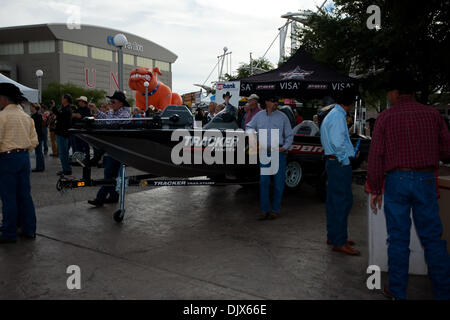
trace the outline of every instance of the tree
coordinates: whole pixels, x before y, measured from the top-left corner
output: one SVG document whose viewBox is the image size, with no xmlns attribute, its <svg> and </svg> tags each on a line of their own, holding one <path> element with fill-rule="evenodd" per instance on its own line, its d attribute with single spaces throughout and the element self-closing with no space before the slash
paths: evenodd
<svg viewBox="0 0 450 320">
<path fill-rule="evenodd" d="M 227 81 L 231 81 L 240 79 L 245 78 L 251 76 L 250 71 L 250 63 L 243 63 L 241 62 L 239 67 L 237 68 L 236 72 L 236 76 L 229 75 L 228 73 L 224 76 Z M 254 74 L 259 73 L 266 71 L 273 70 L 274 68 L 273 64 L 268 60 L 266 58 L 260 57 L 260 58 L 252 60 L 252 65 L 254 69 L 253 75 Z"/>
<path fill-rule="evenodd" d="M 312 14 L 308 20 L 307 27 L 300 30 L 297 36 L 304 47 L 309 52 L 317 59 L 328 64 L 344 74 L 355 73 L 363 76 L 362 83 L 363 90 L 376 96 L 381 94 L 383 90 L 379 86 L 384 79 L 387 71 L 398 69 L 408 70 L 413 76 L 418 86 L 418 100 L 424 103 L 429 102 L 429 97 L 437 92 L 448 92 L 450 88 L 450 60 L 448 56 L 450 49 L 450 0 L 431 0 L 416 2 L 401 0 L 394 1 L 372 0 L 334 0 L 334 6 L 320 12 Z M 377 5 L 381 10 L 381 29 L 369 29 L 366 24 L 372 13 L 367 13 L 367 8 L 371 5 Z"/>
<path fill-rule="evenodd" d="M 56 104 L 59 104 L 61 99 L 62 95 L 67 93 L 73 95 L 71 96 L 75 99 L 81 96 L 86 96 L 88 100 L 93 102 L 93 103 L 97 104 L 105 100 L 107 92 L 103 90 L 93 89 L 88 89 L 69 83 L 65 84 L 61 84 L 57 82 L 51 82 L 46 89 L 42 90 L 42 99 L 44 103 L 48 105 L 51 100 L 54 100 Z"/>
</svg>

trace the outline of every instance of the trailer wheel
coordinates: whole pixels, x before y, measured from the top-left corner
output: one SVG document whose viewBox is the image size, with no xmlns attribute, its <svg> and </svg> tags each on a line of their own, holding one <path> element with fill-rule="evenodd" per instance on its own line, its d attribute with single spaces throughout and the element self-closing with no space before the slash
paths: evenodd
<svg viewBox="0 0 450 320">
<path fill-rule="evenodd" d="M 299 162 L 295 161 L 291 161 L 287 164 L 286 169 L 286 174 L 285 183 L 287 188 L 290 189 L 295 189 L 301 186 L 303 174 L 302 173 L 302 168 Z"/>
<path fill-rule="evenodd" d="M 123 221 L 124 215 L 124 211 L 122 214 L 122 210 L 118 209 L 120 210 L 115 211 L 113 215 L 114 221 L 118 223 L 121 223 Z"/>
</svg>

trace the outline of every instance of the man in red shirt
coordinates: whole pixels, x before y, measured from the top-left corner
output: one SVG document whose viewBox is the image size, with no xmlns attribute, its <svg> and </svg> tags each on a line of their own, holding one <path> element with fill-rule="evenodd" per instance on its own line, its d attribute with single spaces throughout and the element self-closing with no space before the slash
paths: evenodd
<svg viewBox="0 0 450 320">
<path fill-rule="evenodd" d="M 379 115 L 374 128 L 369 157 L 368 170 L 368 179 L 371 190 L 371 206 L 375 214 L 382 203 L 384 182 L 384 206 L 388 236 L 389 289 L 385 288 L 385 293 L 395 299 L 406 299 L 409 264 L 409 249 L 411 222 L 410 214 L 411 210 L 415 226 L 425 251 L 425 255 L 436 299 L 450 299 L 450 260 L 445 241 L 441 239 L 442 228 L 437 201 L 435 173 L 439 166 L 439 159 L 450 159 L 450 134 L 439 112 L 431 107 L 416 102 L 413 97 L 414 87 L 411 75 L 403 72 L 396 72 L 391 75 L 387 96 L 391 106 Z"/>
</svg>

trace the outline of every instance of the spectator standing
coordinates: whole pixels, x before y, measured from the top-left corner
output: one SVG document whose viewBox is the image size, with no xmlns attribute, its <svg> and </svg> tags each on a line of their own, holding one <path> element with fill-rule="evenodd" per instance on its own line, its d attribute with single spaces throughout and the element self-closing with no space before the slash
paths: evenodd
<svg viewBox="0 0 450 320">
<path fill-rule="evenodd" d="M 259 220 L 274 219 L 280 216 L 281 204 L 285 182 L 286 160 L 287 152 L 293 141 L 293 133 L 289 119 L 283 112 L 277 110 L 278 104 L 278 98 L 274 97 L 269 97 L 265 99 L 266 110 L 261 111 L 255 115 L 251 121 L 247 125 L 247 132 L 252 134 L 255 130 L 260 132 L 267 129 L 267 141 L 262 143 L 268 150 L 260 150 L 260 152 L 267 152 L 268 157 L 279 155 L 279 165 L 277 171 L 271 175 L 265 174 L 260 174 L 260 206 L 261 212 L 258 218 Z M 271 140 L 272 129 L 278 130 L 278 141 L 279 145 L 271 146 Z M 272 205 L 270 201 L 270 181 L 273 174 L 274 190 Z M 265 164 L 260 161 L 260 168 L 269 168 L 271 163 Z M 275 149 L 279 152 L 272 153 Z"/>
<path fill-rule="evenodd" d="M 60 162 L 61 160 L 62 170 L 57 173 L 59 175 L 68 175 L 72 174 L 72 169 L 70 165 L 69 158 L 69 137 L 70 135 L 68 130 L 70 129 L 72 121 L 72 112 L 71 105 L 73 100 L 71 94 L 64 94 L 61 99 L 62 105 L 60 109 L 53 107 L 52 111 L 56 116 L 55 135 L 56 133 Z"/>
<path fill-rule="evenodd" d="M 389 287 L 383 290 L 389 298 L 406 299 L 406 292 L 409 266 L 411 219 L 411 209 L 415 227 L 425 252 L 425 256 L 436 299 L 450 300 L 450 258 L 446 248 L 446 242 L 440 238 L 443 231 L 437 200 L 436 179 L 434 173 L 439 167 L 439 160 L 450 159 L 450 134 L 439 112 L 431 107 L 416 102 L 413 96 L 415 86 L 409 73 L 403 72 L 392 72 L 387 95 L 391 107 L 379 114 L 375 124 L 368 161 L 368 180 L 371 191 L 371 206 L 375 214 L 382 203 L 384 186 L 384 208 L 388 238 L 388 253 Z"/>
<path fill-rule="evenodd" d="M 72 114 L 73 121 L 74 123 L 78 122 L 87 117 L 91 117 L 91 112 L 88 106 L 88 100 L 86 96 L 80 96 L 80 97 L 76 99 L 78 106 L 75 113 Z M 89 161 L 90 159 L 90 148 L 88 143 L 74 135 L 72 141 L 75 143 L 77 152 L 78 151 L 84 153 L 85 157 L 85 161 Z"/>
<path fill-rule="evenodd" d="M 17 233 L 18 225 L 21 225 L 22 235 L 25 239 L 34 239 L 36 235 L 36 220 L 35 209 L 30 190 L 30 159 L 29 152 L 35 148 L 38 144 L 38 140 L 34 122 L 23 110 L 18 104 L 25 100 L 18 87 L 9 83 L 0 83 L 0 134 L 0 194 L 2 202 L 2 223 L 0 240 L 0 244 L 13 243 L 17 242 Z"/>
<path fill-rule="evenodd" d="M 55 131 L 56 127 L 56 116 L 52 111 L 53 107 L 55 107 L 55 103 L 52 99 L 49 106 L 49 112 L 50 114 L 48 120 L 48 127 L 50 134 L 50 139 L 52 151 L 51 156 L 54 157 L 58 157 L 58 152 L 57 139 Z"/>
<path fill-rule="evenodd" d="M 36 168 L 31 171 L 33 172 L 43 172 L 45 169 L 45 163 L 43 151 L 43 125 L 42 127 L 43 119 L 40 113 L 40 108 L 38 104 L 30 104 L 31 118 L 33 119 L 36 132 L 37 132 L 38 141 L 38 145 L 36 146 L 35 151 Z"/>
<path fill-rule="evenodd" d="M 120 91 L 115 91 L 113 96 L 107 96 L 110 100 L 110 109 L 106 114 L 96 109 L 95 106 L 90 106 L 92 111 L 97 119 L 112 119 L 131 118 L 130 109 L 124 93 Z M 102 186 L 98 192 L 95 199 L 87 201 L 93 206 L 100 207 L 105 203 L 116 203 L 119 199 L 119 195 L 114 186 Z M 103 161 L 104 165 L 104 179 L 115 179 L 118 175 L 121 163 L 106 154 Z"/>
<path fill-rule="evenodd" d="M 208 106 L 208 111 L 206 115 L 207 121 L 208 122 L 209 122 L 213 119 L 215 115 L 215 110 L 217 105 L 218 104 L 214 102 L 210 102 Z"/>
<path fill-rule="evenodd" d="M 47 108 L 44 104 L 41 104 L 41 112 L 40 112 L 42 116 L 42 133 L 43 147 L 44 155 L 47 155 L 48 153 L 48 122 L 50 115 L 50 113 Z"/>
<path fill-rule="evenodd" d="M 350 139 L 346 118 L 347 113 L 353 108 L 354 98 L 354 94 L 350 91 L 346 91 L 338 97 L 336 106 L 327 114 L 320 127 L 321 141 L 323 147 L 326 160 L 326 171 L 328 178 L 326 205 L 327 237 L 327 243 L 333 246 L 333 251 L 341 252 L 350 255 L 360 255 L 359 251 L 351 247 L 355 242 L 348 240 L 348 216 L 351 210 L 353 204 L 352 183 L 352 168 L 350 159 L 355 157 L 355 151 Z"/>
<path fill-rule="evenodd" d="M 244 107 L 245 117 L 243 127 L 244 131 L 248 123 L 252 120 L 254 116 L 262 110 L 259 106 L 258 102 L 259 100 L 259 96 L 255 94 L 251 94 L 248 98 L 248 102 Z"/>
</svg>

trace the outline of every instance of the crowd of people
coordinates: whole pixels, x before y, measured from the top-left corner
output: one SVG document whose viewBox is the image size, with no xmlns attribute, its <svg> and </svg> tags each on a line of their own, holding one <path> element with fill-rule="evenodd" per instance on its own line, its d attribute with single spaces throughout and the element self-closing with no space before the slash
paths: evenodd
<svg viewBox="0 0 450 320">
<path fill-rule="evenodd" d="M 442 228 L 437 201 L 435 174 L 442 159 L 450 159 L 450 133 L 439 112 L 414 100 L 413 87 L 404 74 L 392 76 L 388 91 L 388 97 L 391 107 L 380 114 L 374 126 L 368 164 L 368 185 L 371 195 L 370 207 L 376 213 L 384 200 L 388 240 L 389 286 L 384 289 L 386 295 L 394 299 L 405 299 L 408 274 L 410 229 L 411 225 L 410 211 L 425 252 L 426 259 L 435 294 L 438 299 L 450 299 L 450 260 L 445 241 L 441 239 Z M 87 162 L 98 161 L 103 155 L 102 150 L 94 150 L 94 158 L 90 158 L 90 145 L 70 133 L 69 130 L 74 123 L 90 116 L 100 119 L 123 119 L 133 117 L 144 117 L 144 112 L 135 108 L 131 110 L 124 93 L 117 90 L 112 96 L 107 96 L 110 104 L 93 105 L 84 95 L 76 98 L 77 108 L 73 104 L 73 97 L 69 94 L 62 95 L 60 107 L 52 100 L 48 108 L 44 105 L 30 104 L 31 117 L 26 114 L 19 104 L 25 100 L 18 88 L 12 84 L 0 83 L 0 193 L 3 204 L 3 222 L 1 230 L 0 243 L 16 242 L 18 234 L 27 239 L 34 239 L 36 235 L 36 220 L 34 207 L 30 192 L 29 172 L 41 172 L 45 170 L 45 155 L 49 153 L 48 137 L 50 137 L 52 156 L 58 155 L 62 169 L 58 174 L 63 175 L 73 174 L 68 150 L 83 153 Z M 347 117 L 354 105 L 354 93 L 344 91 L 336 97 L 336 102 L 320 124 L 320 138 L 324 150 L 325 164 L 328 181 L 326 204 L 326 216 L 327 244 L 332 246 L 332 250 L 354 256 L 360 255 L 360 251 L 354 248 L 355 242 L 348 237 L 348 217 L 353 205 L 352 184 L 352 161 L 360 156 L 350 139 Z M 286 114 L 278 110 L 278 97 L 268 96 L 261 98 L 255 94 L 249 95 L 246 106 L 236 107 L 230 103 L 231 94 L 226 92 L 223 104 L 210 103 L 207 112 L 197 110 L 194 119 L 203 123 L 234 121 L 252 137 L 256 131 L 278 129 L 278 145 L 272 146 L 269 133 L 265 143 L 259 144 L 267 148 L 267 155 L 277 154 L 279 166 L 274 172 L 260 175 L 260 220 L 272 220 L 281 217 L 281 205 L 285 181 L 287 153 L 293 142 L 292 124 Z M 113 186 L 102 186 L 90 204 L 99 207 L 106 203 L 118 203 L 119 195 Z M 104 179 L 115 179 L 119 174 L 120 162 L 104 154 Z M 36 167 L 31 171 L 29 153 L 33 149 L 36 155 Z M 297 124 L 304 120 L 298 112 L 294 118 Z M 260 157 L 261 172 L 271 164 L 262 162 Z M 274 187 L 271 197 L 270 186 L 272 178 Z M 320 122 L 317 116 L 314 122 Z"/>
</svg>

